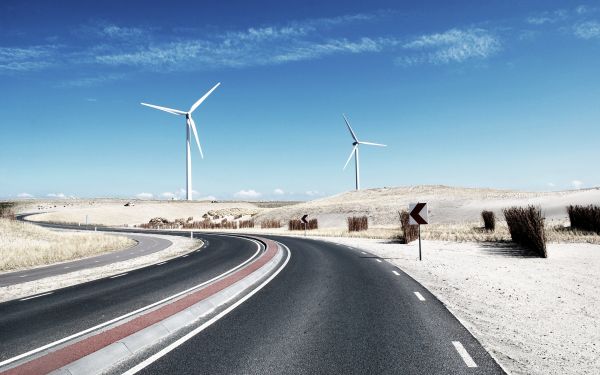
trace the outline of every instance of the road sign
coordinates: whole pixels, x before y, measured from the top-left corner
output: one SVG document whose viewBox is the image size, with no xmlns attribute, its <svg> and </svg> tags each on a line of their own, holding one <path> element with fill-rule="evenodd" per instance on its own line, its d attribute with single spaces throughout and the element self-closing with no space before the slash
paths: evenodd
<svg viewBox="0 0 600 375">
<path fill-rule="evenodd" d="M 427 203 L 410 203 L 409 206 L 409 225 L 423 225 L 428 224 L 428 210 Z"/>
<path fill-rule="evenodd" d="M 301 219 L 301 220 L 306 226 L 308 223 L 309 222 L 305 219 L 309 216 L 305 214 Z"/>
<path fill-rule="evenodd" d="M 419 247 L 419 260 L 422 260 L 421 239 L 421 235 L 420 226 L 428 223 L 428 210 L 427 203 L 410 203 L 409 206 L 409 225 L 418 225 Z"/>
</svg>

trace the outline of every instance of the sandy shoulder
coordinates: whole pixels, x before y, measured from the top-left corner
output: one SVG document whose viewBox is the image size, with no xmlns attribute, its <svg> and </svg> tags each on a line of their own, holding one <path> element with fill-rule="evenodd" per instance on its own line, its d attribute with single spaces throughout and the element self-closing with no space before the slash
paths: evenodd
<svg viewBox="0 0 600 375">
<path fill-rule="evenodd" d="M 173 244 L 166 249 L 147 255 L 124 261 L 114 263 L 109 265 L 82 270 L 32 281 L 10 286 L 0 287 L 0 302 L 16 299 L 78 284 L 114 275 L 150 265 L 159 262 L 171 259 L 202 247 L 202 240 L 187 238 L 188 237 L 153 234 L 146 236 L 162 238 L 171 241 Z M 138 236 L 145 234 L 134 233 Z"/>
<path fill-rule="evenodd" d="M 549 259 L 519 257 L 507 254 L 499 245 L 480 243 L 457 243 L 437 241 L 423 241 L 423 262 L 418 262 L 418 243 L 406 245 L 396 244 L 383 240 L 323 237 L 319 239 L 362 248 L 388 260 L 399 267 L 437 296 L 449 309 L 497 359 L 506 370 L 514 374 L 600 374 L 600 330 L 598 326 L 600 313 L 600 246 L 588 244 L 548 244 Z"/>
</svg>

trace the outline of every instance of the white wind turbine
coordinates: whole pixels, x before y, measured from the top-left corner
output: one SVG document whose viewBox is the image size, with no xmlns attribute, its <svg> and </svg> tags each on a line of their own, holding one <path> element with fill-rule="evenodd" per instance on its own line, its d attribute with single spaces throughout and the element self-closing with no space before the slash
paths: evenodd
<svg viewBox="0 0 600 375">
<path fill-rule="evenodd" d="M 356 135 L 350 125 L 348 120 L 343 113 L 343 117 L 350 133 L 354 141 L 352 144 L 353 148 L 346 163 L 343 169 L 345 169 L 354 154 L 355 158 L 356 190 L 360 190 L 360 180 L 359 157 L 359 145 L 364 144 L 373 146 L 386 147 L 386 145 L 376 143 L 360 141 L 358 140 Z"/>
<path fill-rule="evenodd" d="M 221 84 L 219 82 L 203 96 L 198 101 L 194 103 L 190 109 L 186 112 L 179 110 L 163 107 L 145 103 L 141 103 L 142 105 L 157 109 L 176 115 L 185 115 L 186 119 L 186 200 L 192 200 L 192 184 L 190 142 L 190 129 L 193 131 L 195 138 L 201 156 L 203 159 L 203 153 L 200 144 L 194 120 L 191 115 L 194 110 Z"/>
</svg>

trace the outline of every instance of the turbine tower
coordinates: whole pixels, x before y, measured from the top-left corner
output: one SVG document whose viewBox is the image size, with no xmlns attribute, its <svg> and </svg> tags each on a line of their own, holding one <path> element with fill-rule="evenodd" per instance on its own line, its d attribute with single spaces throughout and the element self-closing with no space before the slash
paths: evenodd
<svg viewBox="0 0 600 375">
<path fill-rule="evenodd" d="M 203 153 L 200 144 L 195 123 L 191 115 L 197 108 L 220 84 L 219 82 L 203 96 L 199 100 L 195 102 L 187 112 L 183 111 L 159 106 L 145 103 L 140 103 L 143 105 L 170 113 L 176 115 L 185 115 L 186 123 L 186 199 L 191 202 L 192 199 L 192 180 L 191 159 L 190 136 L 190 131 L 192 131 L 194 135 L 201 156 L 203 159 Z"/>
<path fill-rule="evenodd" d="M 349 122 L 345 115 L 343 114 L 344 119 L 348 129 L 353 139 L 353 148 L 346 163 L 343 169 L 345 169 L 354 154 L 355 160 L 355 172 L 356 186 L 356 190 L 360 190 L 360 179 L 359 156 L 359 145 L 364 144 L 374 146 L 385 147 L 387 145 L 370 142 L 359 141 L 355 133 L 351 127 Z"/>
</svg>

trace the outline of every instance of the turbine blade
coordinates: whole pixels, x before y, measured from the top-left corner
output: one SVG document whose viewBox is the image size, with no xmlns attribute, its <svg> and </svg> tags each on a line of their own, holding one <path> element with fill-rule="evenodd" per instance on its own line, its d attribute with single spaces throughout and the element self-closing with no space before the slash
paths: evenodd
<svg viewBox="0 0 600 375">
<path fill-rule="evenodd" d="M 191 113 L 208 97 L 220 84 L 220 82 L 219 82 L 203 96 L 190 108 L 189 113 Z"/>
<path fill-rule="evenodd" d="M 186 113 L 182 111 L 165 107 L 144 103 L 139 103 L 145 106 L 153 108 L 167 112 L 172 114 L 179 115 L 185 115 Z"/>
<path fill-rule="evenodd" d="M 343 116 L 343 117 L 345 121 L 349 131 L 350 131 L 351 135 L 356 142 L 358 142 L 358 140 L 345 115 L 344 113 Z"/>
<path fill-rule="evenodd" d="M 375 143 L 369 142 L 361 142 L 363 141 L 359 142 L 359 144 L 372 145 L 372 146 L 387 147 L 387 145 Z"/>
<path fill-rule="evenodd" d="M 345 169 L 350 161 L 352 157 L 356 151 L 356 150 L 358 146 L 356 146 L 358 145 L 354 146 L 349 156 L 345 165 L 344 166 L 343 170 L 345 170 Z"/>
<path fill-rule="evenodd" d="M 203 158 L 203 153 L 202 149 L 200 145 L 199 139 L 196 128 L 195 123 L 192 118 L 193 117 L 189 116 L 188 126 L 190 126 L 192 130 L 195 137 L 196 142 L 202 158 Z"/>
</svg>

